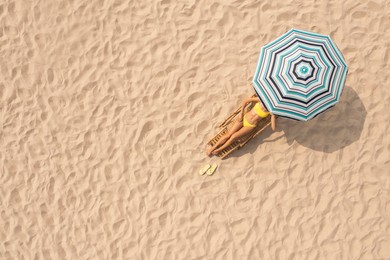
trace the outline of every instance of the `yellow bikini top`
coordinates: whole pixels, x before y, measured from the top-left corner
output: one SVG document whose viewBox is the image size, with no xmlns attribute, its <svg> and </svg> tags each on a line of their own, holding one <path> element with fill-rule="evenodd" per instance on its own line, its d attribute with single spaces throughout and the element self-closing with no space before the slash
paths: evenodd
<svg viewBox="0 0 390 260">
<path fill-rule="evenodd" d="M 261 109 L 260 104 L 261 103 L 257 102 L 254 107 L 254 110 L 257 115 L 262 118 L 263 118 L 267 117 L 270 113 L 269 112 L 265 112 Z"/>
</svg>

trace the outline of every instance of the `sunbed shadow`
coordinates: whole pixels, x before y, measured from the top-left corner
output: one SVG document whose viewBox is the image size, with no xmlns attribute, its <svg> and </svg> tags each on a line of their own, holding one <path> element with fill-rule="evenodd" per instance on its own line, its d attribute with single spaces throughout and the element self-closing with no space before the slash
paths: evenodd
<svg viewBox="0 0 390 260">
<path fill-rule="evenodd" d="M 341 96 L 340 102 L 337 105 L 313 119 L 307 122 L 302 122 L 286 119 L 279 119 L 278 122 L 279 123 L 278 128 L 284 131 L 287 141 L 290 145 L 295 141 L 308 148 L 318 151 L 329 153 L 339 150 L 351 144 L 359 139 L 363 128 L 367 112 L 361 100 L 355 91 L 349 87 L 345 87 Z"/>
</svg>

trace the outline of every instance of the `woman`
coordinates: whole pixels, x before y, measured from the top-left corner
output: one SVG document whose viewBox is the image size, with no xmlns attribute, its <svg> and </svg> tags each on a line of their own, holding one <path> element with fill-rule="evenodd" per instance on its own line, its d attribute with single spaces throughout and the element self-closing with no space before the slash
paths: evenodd
<svg viewBox="0 0 390 260">
<path fill-rule="evenodd" d="M 236 140 L 241 137 L 253 131 L 260 120 L 267 117 L 270 114 L 268 110 L 263 106 L 258 97 L 253 97 L 255 98 L 250 98 L 243 101 L 242 106 L 241 113 L 238 119 L 228 133 L 220 138 L 220 139 L 216 144 L 206 151 L 207 156 L 216 155 Z M 276 115 L 271 114 L 271 127 L 274 132 L 276 128 Z M 246 105 L 251 102 L 256 102 L 255 106 L 248 112 L 244 115 Z"/>
</svg>

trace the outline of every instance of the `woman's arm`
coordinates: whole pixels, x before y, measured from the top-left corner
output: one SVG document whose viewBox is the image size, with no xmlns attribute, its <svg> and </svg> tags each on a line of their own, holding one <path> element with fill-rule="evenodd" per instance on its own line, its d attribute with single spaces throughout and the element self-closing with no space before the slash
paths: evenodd
<svg viewBox="0 0 390 260">
<path fill-rule="evenodd" d="M 245 108 L 247 104 L 247 103 L 254 102 L 259 102 L 259 99 L 256 97 L 252 98 L 250 98 L 243 100 L 241 112 L 241 117 L 243 118 L 245 112 Z"/>
<path fill-rule="evenodd" d="M 254 98 L 249 98 L 244 101 L 247 101 L 247 103 L 252 102 L 259 102 L 260 101 L 258 97 L 252 97 Z"/>
<path fill-rule="evenodd" d="M 272 114 L 271 117 L 271 127 L 274 132 L 276 129 L 276 116 Z"/>
</svg>

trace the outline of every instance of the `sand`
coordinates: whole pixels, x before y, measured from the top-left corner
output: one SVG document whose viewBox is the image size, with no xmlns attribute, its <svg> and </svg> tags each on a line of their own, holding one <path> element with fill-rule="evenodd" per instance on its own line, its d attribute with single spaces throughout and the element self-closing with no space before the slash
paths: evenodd
<svg viewBox="0 0 390 260">
<path fill-rule="evenodd" d="M 116 1 L 112 0 L 74 1 L 7 0 L 0 3 L 0 52 L 1 56 L 0 91 L 0 259 L 390 259 L 390 77 L 390 4 L 389 0 L 364 1 L 347 0 L 203 1 Z M 205 157 L 206 142 L 215 133 L 217 126 L 243 99 L 253 93 L 251 82 L 260 48 L 292 27 L 330 35 L 344 55 L 350 69 L 345 88 L 337 106 L 306 124 L 281 118 L 276 133 L 269 129 L 227 160 Z M 199 167 L 207 163 L 218 163 L 219 167 L 213 176 L 198 176 Z"/>
</svg>

